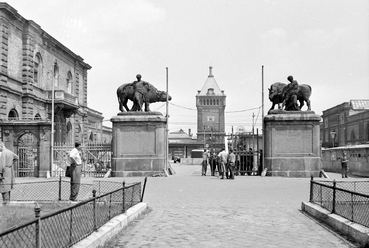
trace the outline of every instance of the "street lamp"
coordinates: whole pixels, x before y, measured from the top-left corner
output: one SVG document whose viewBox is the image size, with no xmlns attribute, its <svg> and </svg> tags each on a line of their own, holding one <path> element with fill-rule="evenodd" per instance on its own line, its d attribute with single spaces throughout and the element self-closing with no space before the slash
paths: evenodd
<svg viewBox="0 0 369 248">
<path fill-rule="evenodd" d="M 334 147 L 334 143 L 336 132 L 335 131 L 331 131 L 330 134 L 331 134 L 332 142 L 332 147 Z"/>
</svg>

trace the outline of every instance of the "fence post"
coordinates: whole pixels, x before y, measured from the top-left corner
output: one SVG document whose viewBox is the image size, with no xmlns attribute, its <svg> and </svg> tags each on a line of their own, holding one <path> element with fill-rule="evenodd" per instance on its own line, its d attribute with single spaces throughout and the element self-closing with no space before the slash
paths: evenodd
<svg viewBox="0 0 369 248">
<path fill-rule="evenodd" d="M 59 201 L 61 201 L 61 195 L 62 189 L 61 191 L 62 183 L 62 178 L 60 174 L 59 181 Z"/>
<path fill-rule="evenodd" d="M 41 220 L 40 215 L 41 209 L 40 205 L 36 202 L 34 209 L 35 213 L 35 217 L 37 220 L 35 229 L 36 233 L 36 248 L 41 248 Z"/>
<path fill-rule="evenodd" d="M 122 213 L 126 212 L 125 211 L 125 181 L 123 181 L 123 196 L 122 203 L 123 201 Z"/>
<path fill-rule="evenodd" d="M 335 208 L 336 194 L 336 180 L 333 180 L 333 198 L 332 209 L 332 213 L 335 213 Z"/>
<path fill-rule="evenodd" d="M 310 185 L 310 197 L 309 201 L 312 202 L 313 202 L 313 182 L 314 178 L 315 177 L 311 176 Z"/>
<path fill-rule="evenodd" d="M 93 207 L 94 223 L 94 231 L 97 231 L 97 214 L 96 199 L 96 191 L 95 189 L 92 191 L 94 200 L 93 203 Z"/>
<path fill-rule="evenodd" d="M 147 180 L 147 177 L 145 177 L 144 182 L 142 194 L 141 199 L 141 203 L 143 200 L 144 194 Z"/>
<path fill-rule="evenodd" d="M 112 198 L 112 193 L 110 193 L 109 207 L 109 221 L 111 218 L 111 212 Z"/>
</svg>

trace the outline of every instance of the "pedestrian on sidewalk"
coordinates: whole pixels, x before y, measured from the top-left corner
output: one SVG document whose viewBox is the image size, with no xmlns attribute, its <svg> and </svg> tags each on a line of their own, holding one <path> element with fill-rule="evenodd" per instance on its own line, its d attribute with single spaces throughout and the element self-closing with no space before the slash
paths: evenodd
<svg viewBox="0 0 369 248">
<path fill-rule="evenodd" d="M 215 176 L 216 164 L 216 155 L 214 151 L 214 148 L 211 148 L 209 154 L 209 164 L 211 172 L 211 176 Z"/>
<path fill-rule="evenodd" d="M 227 168 L 228 166 L 227 171 L 227 179 L 231 179 L 234 180 L 234 175 L 235 159 L 235 154 L 233 153 L 233 149 L 229 149 L 228 159 Z M 229 177 L 228 175 L 229 172 Z"/>
<path fill-rule="evenodd" d="M 202 169 L 202 176 L 206 176 L 207 168 L 209 157 L 209 153 L 207 149 L 205 147 L 203 154 Z"/>
<path fill-rule="evenodd" d="M 6 205 L 10 200 L 10 194 L 13 187 L 15 181 L 14 170 L 14 162 L 20 158 L 14 153 L 6 148 L 3 142 L 0 142 L 0 153 L 1 151 L 0 160 L 0 191 L 2 194 L 3 201 L 3 205 Z"/>
<path fill-rule="evenodd" d="M 224 175 L 226 174 L 226 166 L 228 158 L 228 154 L 223 147 L 218 155 L 220 162 L 220 169 L 219 167 L 220 171 L 221 179 L 224 179 Z"/>
<path fill-rule="evenodd" d="M 75 142 L 75 146 L 76 147 L 71 150 L 69 155 L 71 162 L 70 171 L 71 169 L 71 175 L 70 186 L 71 184 L 70 193 L 70 199 L 71 201 L 75 201 L 78 195 L 81 181 L 82 168 L 81 149 L 81 143 L 79 142 Z"/>
<path fill-rule="evenodd" d="M 342 171 L 341 169 L 342 174 L 342 178 L 348 178 L 347 174 L 348 174 L 349 167 L 348 166 L 348 162 L 349 162 L 347 158 L 346 152 L 343 152 L 343 156 L 339 159 L 341 159 L 341 163 Z"/>
</svg>

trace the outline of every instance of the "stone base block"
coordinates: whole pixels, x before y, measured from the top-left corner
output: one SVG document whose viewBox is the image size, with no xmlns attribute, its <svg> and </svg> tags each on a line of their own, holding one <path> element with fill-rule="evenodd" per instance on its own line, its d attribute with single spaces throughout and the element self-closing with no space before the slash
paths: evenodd
<svg viewBox="0 0 369 248">
<path fill-rule="evenodd" d="M 264 118 L 265 128 L 265 142 L 264 146 L 265 152 L 265 168 L 268 168 L 267 175 L 269 176 L 302 177 L 319 176 L 321 168 L 321 157 L 319 123 L 321 117 L 315 114 L 311 111 L 306 112 L 302 111 L 272 111 Z"/>
<path fill-rule="evenodd" d="M 113 152 L 112 161 L 112 176 L 151 176 L 159 173 L 163 173 L 166 168 L 165 154 L 167 143 L 165 139 L 166 118 L 163 117 L 160 113 L 154 112 L 125 112 L 119 114 L 111 119 L 113 126 L 113 137 L 112 148 Z"/>
</svg>

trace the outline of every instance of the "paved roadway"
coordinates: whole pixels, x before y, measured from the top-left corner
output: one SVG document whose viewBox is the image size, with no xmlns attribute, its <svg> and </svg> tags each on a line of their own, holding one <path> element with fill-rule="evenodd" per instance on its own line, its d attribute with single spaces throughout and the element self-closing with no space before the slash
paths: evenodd
<svg viewBox="0 0 369 248">
<path fill-rule="evenodd" d="M 301 202 L 309 200 L 309 178 L 293 178 L 246 176 L 237 176 L 235 180 L 222 180 L 216 177 L 206 176 L 200 176 L 202 167 L 172 164 L 176 174 L 169 177 L 152 177 L 148 178 L 144 200 L 152 210 L 147 216 L 118 235 L 113 247 L 203 247 L 281 247 L 356 247 L 354 246 L 301 212 Z M 328 174 L 332 177 L 341 180 L 337 174 Z"/>
</svg>

